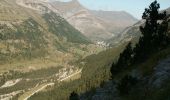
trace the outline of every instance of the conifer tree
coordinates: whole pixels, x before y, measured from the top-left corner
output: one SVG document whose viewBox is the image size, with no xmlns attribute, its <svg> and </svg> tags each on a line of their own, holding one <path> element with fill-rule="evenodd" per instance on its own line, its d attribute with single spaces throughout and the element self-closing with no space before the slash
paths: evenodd
<svg viewBox="0 0 170 100">
<path fill-rule="evenodd" d="M 133 60 L 133 50 L 130 42 L 126 47 L 124 51 L 120 54 L 118 61 L 115 65 L 113 62 L 111 69 L 112 76 L 114 76 L 114 74 L 116 74 L 120 71 L 124 69 L 125 69 L 132 64 Z"/>
<path fill-rule="evenodd" d="M 140 61 L 143 59 L 146 59 L 152 52 L 156 51 L 161 48 L 162 44 L 167 45 L 168 43 L 167 34 L 166 36 L 168 26 L 167 22 L 165 18 L 166 18 L 166 12 L 160 13 L 159 14 L 159 9 L 160 7 L 159 2 L 158 4 L 156 0 L 148 7 L 150 8 L 146 8 L 143 14 L 142 19 L 144 19 L 146 21 L 144 27 L 142 26 L 141 25 L 140 30 L 143 36 L 141 38 L 140 36 L 139 42 L 136 46 L 134 50 L 135 52 L 135 58 Z"/>
</svg>

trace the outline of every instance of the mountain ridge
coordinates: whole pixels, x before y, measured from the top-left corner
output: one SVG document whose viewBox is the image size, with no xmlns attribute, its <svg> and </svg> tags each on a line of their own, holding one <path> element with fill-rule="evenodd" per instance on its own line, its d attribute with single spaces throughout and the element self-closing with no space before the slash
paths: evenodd
<svg viewBox="0 0 170 100">
<path fill-rule="evenodd" d="M 117 12 L 112 11 L 111 14 L 107 11 L 101 11 L 103 12 L 97 11 L 93 11 L 88 9 L 83 6 L 77 1 L 72 1 L 65 2 L 57 1 L 45 2 L 41 0 L 31 1 L 33 0 L 22 1 L 24 0 L 17 0 L 19 5 L 35 10 L 39 10 L 41 13 L 48 12 L 47 8 L 58 14 L 64 18 L 73 26 L 78 30 L 84 35 L 89 38 L 93 41 L 107 40 L 108 39 L 111 37 L 115 36 L 121 32 L 119 31 L 121 31 L 128 26 L 132 25 L 138 20 L 131 15 L 126 12 L 121 12 L 115 11 Z"/>
<path fill-rule="evenodd" d="M 121 14 L 122 13 L 130 19 L 132 20 L 128 20 L 125 22 L 126 17 L 124 17 L 117 21 L 117 18 L 121 18 L 119 17 L 114 18 L 114 20 L 108 20 L 107 17 L 106 17 L 100 18 L 102 17 L 98 16 L 98 13 L 100 13 L 100 11 L 96 11 L 90 10 L 81 5 L 78 1 L 73 1 L 65 2 L 55 1 L 57 2 L 52 2 L 53 7 L 60 10 L 57 10 L 63 15 L 66 20 L 80 31 L 86 36 L 93 40 L 105 40 L 115 35 L 120 32 L 120 30 L 124 29 L 126 27 L 131 25 L 137 21 L 135 18 L 128 14 L 123 12 L 117 12 L 116 10 L 117 15 Z M 123 20 L 122 19 L 124 19 L 120 25 L 119 23 L 119 21 Z M 108 17 L 115 17 L 111 15 L 110 15 Z M 114 11 L 112 11 L 112 12 L 114 16 Z M 105 15 L 104 13 L 103 15 Z M 125 24 L 126 22 L 126 26 Z M 119 25 L 117 25 L 118 23 Z"/>
</svg>

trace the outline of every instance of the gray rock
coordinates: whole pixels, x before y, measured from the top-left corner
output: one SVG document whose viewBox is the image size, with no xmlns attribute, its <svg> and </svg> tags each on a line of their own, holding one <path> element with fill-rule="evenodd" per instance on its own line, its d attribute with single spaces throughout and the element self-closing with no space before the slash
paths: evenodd
<svg viewBox="0 0 170 100">
<path fill-rule="evenodd" d="M 151 86 L 157 88 L 161 88 L 162 84 L 167 80 L 170 79 L 170 55 L 169 57 L 159 62 L 157 66 L 155 67 L 153 75 L 150 80 L 149 82 Z"/>
</svg>

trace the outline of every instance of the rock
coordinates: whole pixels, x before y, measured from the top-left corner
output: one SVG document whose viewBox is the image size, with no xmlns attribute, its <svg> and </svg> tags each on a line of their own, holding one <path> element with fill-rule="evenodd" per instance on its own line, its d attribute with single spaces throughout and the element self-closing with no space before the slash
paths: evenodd
<svg viewBox="0 0 170 100">
<path fill-rule="evenodd" d="M 158 88 L 162 88 L 161 87 L 166 80 L 170 79 L 170 55 L 169 57 L 159 62 L 157 66 L 155 67 L 153 75 L 150 80 L 149 83 L 150 83 L 152 87 Z"/>
<path fill-rule="evenodd" d="M 110 81 L 106 83 L 105 84 L 103 87 L 104 88 L 97 88 L 96 91 L 95 95 L 93 95 L 92 100 L 119 100 L 119 97 L 117 93 L 118 93 L 116 88 L 117 84 L 111 81 Z"/>
</svg>

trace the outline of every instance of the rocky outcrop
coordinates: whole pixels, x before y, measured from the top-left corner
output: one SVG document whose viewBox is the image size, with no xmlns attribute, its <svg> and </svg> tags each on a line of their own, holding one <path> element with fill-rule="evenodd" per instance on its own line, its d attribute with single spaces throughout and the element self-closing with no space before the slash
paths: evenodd
<svg viewBox="0 0 170 100">
<path fill-rule="evenodd" d="M 120 100 L 120 96 L 119 98 L 117 90 L 116 88 L 117 84 L 112 81 L 110 81 L 106 83 L 103 87 L 99 88 L 96 89 L 96 93 L 95 94 L 92 98 L 92 100 Z"/>
<path fill-rule="evenodd" d="M 150 82 L 151 86 L 157 88 L 161 88 L 162 85 L 169 79 L 170 79 L 170 55 L 169 57 L 159 62 L 157 66 L 155 67 L 153 75 L 150 80 Z"/>
</svg>

